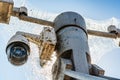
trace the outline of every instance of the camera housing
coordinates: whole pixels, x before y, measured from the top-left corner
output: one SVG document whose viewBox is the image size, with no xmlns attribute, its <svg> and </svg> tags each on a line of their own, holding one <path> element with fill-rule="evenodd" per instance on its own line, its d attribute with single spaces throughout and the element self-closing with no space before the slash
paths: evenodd
<svg viewBox="0 0 120 80">
<path fill-rule="evenodd" d="M 108 32 L 111 33 L 116 33 L 114 34 L 118 33 L 117 29 L 115 25 L 111 25 L 109 26 L 108 27 Z"/>
<path fill-rule="evenodd" d="M 17 35 L 15 35 L 9 40 L 6 48 L 6 52 L 8 59 L 8 61 L 12 64 L 17 66 L 22 65 L 25 63 L 26 63 L 27 60 L 29 55 L 30 55 L 30 49 L 28 40 L 23 36 L 21 35 L 15 34 Z"/>
<path fill-rule="evenodd" d="M 23 15 L 27 16 L 28 15 L 28 11 L 26 7 L 22 6 L 21 8 L 20 6 L 19 12 L 19 16 Z"/>
</svg>

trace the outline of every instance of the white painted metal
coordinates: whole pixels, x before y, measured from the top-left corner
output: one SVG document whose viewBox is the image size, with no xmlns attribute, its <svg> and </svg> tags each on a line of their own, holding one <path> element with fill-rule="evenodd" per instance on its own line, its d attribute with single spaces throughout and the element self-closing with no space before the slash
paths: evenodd
<svg viewBox="0 0 120 80">
<path fill-rule="evenodd" d="M 65 76 L 66 75 L 73 78 L 80 80 L 107 80 L 109 79 L 102 78 L 95 76 L 90 75 L 82 73 L 68 69 L 66 69 L 67 65 L 72 65 L 72 64 L 71 60 L 60 58 L 60 64 L 61 64 L 59 69 L 59 73 L 57 77 L 58 78 L 52 79 L 55 80 L 64 80 Z M 67 80 L 69 80 L 68 78 Z"/>
<path fill-rule="evenodd" d="M 13 7 L 13 0 L 0 0 L 0 23 L 9 23 L 10 17 L 12 13 Z"/>
<path fill-rule="evenodd" d="M 112 38 L 117 39 L 115 38 L 120 38 L 120 34 L 117 35 L 112 33 L 105 32 L 92 30 L 87 30 L 88 34 L 94 36 L 104 37 L 108 38 Z"/>
<path fill-rule="evenodd" d="M 61 66 L 60 64 L 60 66 L 58 75 L 56 79 L 52 79 L 55 80 L 64 80 L 65 75 L 64 72 L 66 70 L 66 66 L 68 63 L 67 64 L 68 60 L 66 59 L 61 58 L 60 61 Z M 69 60 L 69 62 L 70 62 L 70 61 Z"/>
<path fill-rule="evenodd" d="M 12 16 L 18 17 L 20 20 L 26 21 L 38 24 L 49 26 L 53 27 L 54 23 L 50 21 L 40 19 L 28 16 L 24 15 L 19 15 L 20 13 L 20 8 L 18 8 L 14 7 L 13 9 Z"/>
<path fill-rule="evenodd" d="M 77 25 L 84 29 L 85 31 L 86 29 L 85 25 L 86 27 L 85 22 L 82 16 L 74 12 L 64 12 L 66 13 L 61 13 L 61 14 L 57 16 L 54 22 L 55 31 L 59 30 L 60 28 L 66 25 Z"/>
<path fill-rule="evenodd" d="M 41 61 L 40 63 L 42 67 L 48 60 L 50 60 L 52 54 L 53 54 L 56 44 L 56 37 L 54 29 L 49 27 L 45 27 L 41 34 L 39 35 L 33 34 L 22 32 L 17 32 L 16 34 L 22 35 L 26 37 L 28 40 L 36 44 L 37 46 L 38 44 L 38 47 L 40 51 L 39 50 L 40 54 L 39 52 L 40 55 L 40 60 L 41 58 L 40 62 Z"/>
<path fill-rule="evenodd" d="M 105 71 L 101 68 L 95 64 L 92 64 L 92 75 L 99 76 L 100 75 L 104 75 Z"/>
<path fill-rule="evenodd" d="M 49 26 L 54 27 L 55 23 L 53 22 L 40 19 L 35 18 L 28 16 L 23 15 L 19 16 L 19 12 L 20 14 L 19 9 L 20 8 L 15 8 L 17 7 L 13 8 L 13 11 L 12 16 L 15 16 L 24 21 L 26 21 L 39 24 Z M 120 38 L 120 34 L 118 34 L 118 35 L 105 32 L 98 31 L 92 30 L 87 29 L 87 32 L 89 35 L 98 36 L 110 38 L 118 38 L 116 37 Z M 59 24 L 62 25 L 63 25 L 63 23 Z M 82 26 L 82 25 L 81 24 L 81 26 Z"/>
<path fill-rule="evenodd" d="M 84 19 L 79 14 L 72 12 L 67 12 L 63 13 L 56 17 L 55 22 L 54 20 L 55 25 L 54 25 L 56 33 L 57 32 L 56 36 L 57 34 L 58 44 L 57 53 L 60 54 L 62 54 L 68 50 L 72 50 L 73 59 L 72 59 L 74 63 L 75 71 L 86 73 L 88 74 L 89 73 L 88 66 L 87 58 L 86 54 L 89 53 L 88 41 L 87 40 L 86 28 Z M 67 27 L 63 27 L 67 25 L 68 25 Z"/>
<path fill-rule="evenodd" d="M 13 0 L 0 0 L 0 2 L 10 3 L 13 4 L 14 3 Z"/>
<path fill-rule="evenodd" d="M 65 70 L 64 74 L 77 79 L 80 80 L 110 80 L 108 79 L 102 78 L 94 76 L 93 76 L 86 74 L 74 71 L 70 70 Z"/>
<path fill-rule="evenodd" d="M 20 15 L 26 15 L 27 17 L 28 13 L 27 8 L 22 6 L 23 7 L 20 7 L 19 11 Z"/>
</svg>

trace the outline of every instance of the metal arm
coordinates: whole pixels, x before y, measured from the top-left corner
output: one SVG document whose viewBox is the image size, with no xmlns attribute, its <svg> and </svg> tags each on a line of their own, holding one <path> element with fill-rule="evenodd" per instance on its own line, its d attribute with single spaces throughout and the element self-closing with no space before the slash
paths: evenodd
<svg viewBox="0 0 120 80">
<path fill-rule="evenodd" d="M 13 1 L 12 0 L 7 2 L 6 1 L 6 0 L 5 1 L 3 0 L 1 2 L 0 0 L 1 5 L 0 3 L 0 22 L 5 23 L 9 23 L 10 17 L 11 16 L 17 17 L 21 20 L 30 22 L 39 24 L 53 27 L 54 26 L 54 22 L 49 21 L 36 18 L 28 16 L 27 13 L 27 8 L 23 7 L 18 8 L 14 7 L 13 9 Z M 87 30 L 88 34 L 90 35 L 103 37 L 112 38 L 120 38 L 120 33 L 118 34 L 116 34 L 104 32 L 91 30 Z"/>
<path fill-rule="evenodd" d="M 26 21 L 38 24 L 49 26 L 53 27 L 54 26 L 54 22 L 49 21 L 36 18 L 24 15 L 19 15 L 20 13 L 20 8 L 13 8 L 13 11 L 12 16 L 18 17 L 20 20 Z M 87 29 L 88 34 L 90 35 L 103 37 L 110 38 L 116 38 L 114 39 L 119 38 L 120 38 L 120 33 L 118 34 L 111 33 L 98 31 L 92 30 Z"/>
<path fill-rule="evenodd" d="M 26 21 L 38 24 L 49 26 L 53 27 L 54 23 L 49 21 L 44 20 L 32 17 L 24 15 L 20 15 L 20 8 L 15 8 L 17 7 L 13 8 L 12 16 L 18 17 L 20 20 Z"/>
<path fill-rule="evenodd" d="M 92 30 L 87 30 L 88 34 L 90 35 L 103 37 L 110 38 L 116 38 L 114 39 L 119 38 L 120 38 L 120 34 L 117 34 L 105 32 Z"/>
<path fill-rule="evenodd" d="M 50 58 L 54 51 L 56 44 L 57 40 L 56 42 L 56 36 L 54 31 L 53 28 L 45 27 L 41 34 L 39 35 L 33 34 L 22 32 L 18 32 L 15 34 L 23 35 L 24 36 L 30 41 L 36 44 L 37 45 L 38 45 L 40 57 L 40 63 L 42 67 L 49 59 L 50 61 Z"/>
</svg>

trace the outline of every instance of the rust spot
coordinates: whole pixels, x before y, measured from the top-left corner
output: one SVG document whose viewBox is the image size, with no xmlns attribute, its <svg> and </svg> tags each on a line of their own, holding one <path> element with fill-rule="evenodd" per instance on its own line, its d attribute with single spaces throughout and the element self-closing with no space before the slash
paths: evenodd
<svg viewBox="0 0 120 80">
<path fill-rule="evenodd" d="M 74 29 L 77 31 L 79 29 Z"/>
<path fill-rule="evenodd" d="M 52 42 L 52 40 L 47 40 L 48 42 Z"/>
<path fill-rule="evenodd" d="M 77 19 L 75 17 L 74 21 L 76 25 L 76 23 Z"/>
<path fill-rule="evenodd" d="M 50 31 L 52 30 L 48 29 L 45 31 L 52 32 Z"/>
</svg>

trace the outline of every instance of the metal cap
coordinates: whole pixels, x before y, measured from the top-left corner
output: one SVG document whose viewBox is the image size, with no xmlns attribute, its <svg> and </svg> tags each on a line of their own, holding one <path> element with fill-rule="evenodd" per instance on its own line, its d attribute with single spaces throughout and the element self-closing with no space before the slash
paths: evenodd
<svg viewBox="0 0 120 80">
<path fill-rule="evenodd" d="M 86 25 L 83 17 L 77 13 L 75 12 L 65 12 L 63 13 L 62 13 L 55 18 L 54 23 L 55 30 L 56 32 L 63 27 L 68 25 L 71 26 L 76 26 L 82 28 L 85 32 L 86 30 Z"/>
</svg>

